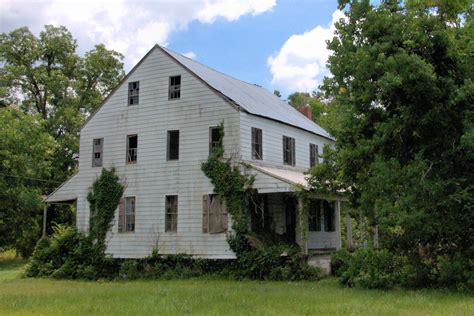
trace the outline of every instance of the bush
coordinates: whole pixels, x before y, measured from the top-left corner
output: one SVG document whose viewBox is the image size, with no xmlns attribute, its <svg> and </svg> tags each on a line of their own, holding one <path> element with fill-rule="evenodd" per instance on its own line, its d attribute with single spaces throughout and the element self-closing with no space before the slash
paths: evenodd
<svg viewBox="0 0 474 316">
<path fill-rule="evenodd" d="M 347 265 L 343 265 L 339 270 L 341 271 L 340 282 L 349 286 L 359 286 L 367 288 L 387 289 L 397 284 L 400 276 L 401 266 L 401 259 L 395 256 L 386 250 L 358 249 L 352 256 Z"/>
<path fill-rule="evenodd" d="M 331 273 L 337 277 L 341 277 L 343 273 L 347 270 L 350 264 L 352 257 L 351 253 L 347 250 L 346 249 L 342 249 L 332 254 L 331 259 Z"/>
</svg>

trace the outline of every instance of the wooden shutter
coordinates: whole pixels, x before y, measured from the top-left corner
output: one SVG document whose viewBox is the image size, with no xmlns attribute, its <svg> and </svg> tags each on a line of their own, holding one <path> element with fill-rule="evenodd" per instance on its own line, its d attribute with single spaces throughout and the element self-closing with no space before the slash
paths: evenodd
<svg viewBox="0 0 474 316">
<path fill-rule="evenodd" d="M 294 167 L 295 165 L 296 156 L 295 147 L 295 139 L 293 138 L 291 138 L 291 153 L 292 161 L 291 163 Z"/>
<path fill-rule="evenodd" d="M 125 231 L 125 211 L 124 198 L 121 198 L 119 204 L 119 209 L 118 228 L 118 232 L 122 232 Z"/>
<path fill-rule="evenodd" d="M 212 200 L 210 204 L 209 223 L 209 233 L 214 234 L 222 233 L 227 231 L 227 227 L 228 217 L 225 203 L 224 199 L 217 195 L 213 195 Z"/>
<path fill-rule="evenodd" d="M 209 196 L 207 195 L 203 195 L 202 206 L 203 211 L 202 216 L 202 232 L 204 233 L 208 233 L 209 231 Z"/>
</svg>

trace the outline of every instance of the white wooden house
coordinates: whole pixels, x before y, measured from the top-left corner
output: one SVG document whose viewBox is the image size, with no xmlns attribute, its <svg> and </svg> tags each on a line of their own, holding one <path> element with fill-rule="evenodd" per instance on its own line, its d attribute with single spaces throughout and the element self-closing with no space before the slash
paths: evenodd
<svg viewBox="0 0 474 316">
<path fill-rule="evenodd" d="M 292 193 L 297 185 L 306 185 L 305 173 L 313 163 L 319 163 L 319 156 L 325 144 L 331 144 L 335 141 L 327 132 L 294 108 L 259 86 L 241 81 L 221 73 L 156 44 L 130 72 L 82 127 L 80 141 L 79 169 L 75 175 L 45 199 L 46 203 L 75 202 L 77 207 L 77 228 L 87 232 L 89 224 L 89 205 L 86 198 L 92 184 L 103 168 L 114 168 L 126 186 L 123 203 L 117 210 L 113 226 L 108 236 L 107 251 L 116 257 L 146 257 L 155 249 L 164 254 L 184 253 L 207 258 L 234 258 L 226 240 L 226 233 L 231 226 L 226 217 L 215 218 L 215 213 L 207 210 L 213 197 L 213 186 L 201 170 L 201 163 L 207 160 L 211 149 L 218 140 L 216 129 L 219 123 L 224 122 L 224 157 L 230 157 L 235 164 L 242 164 L 242 171 L 256 176 L 253 187 L 258 194 L 261 213 L 252 213 L 252 229 L 268 229 L 300 244 L 304 249 L 327 250 L 341 248 L 339 217 L 340 200 L 326 201 L 318 200 L 311 204 L 307 218 L 297 218 L 297 201 Z M 309 229 L 306 241 L 297 234 L 297 223 L 302 221 Z"/>
</svg>

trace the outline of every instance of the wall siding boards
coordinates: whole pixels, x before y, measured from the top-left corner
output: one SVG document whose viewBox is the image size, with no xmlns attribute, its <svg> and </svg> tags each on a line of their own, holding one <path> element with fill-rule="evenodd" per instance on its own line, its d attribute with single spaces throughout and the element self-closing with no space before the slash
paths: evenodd
<svg viewBox="0 0 474 316">
<path fill-rule="evenodd" d="M 252 161 L 251 150 L 251 127 L 262 128 L 263 160 L 255 160 L 252 162 L 267 164 L 289 168 L 289 166 L 283 164 L 283 146 L 282 141 L 284 135 L 295 139 L 295 153 L 296 159 L 295 168 L 301 170 L 305 170 L 309 169 L 310 165 L 309 143 L 317 144 L 321 155 L 324 144 L 332 144 L 332 141 L 304 130 L 278 122 L 243 112 L 240 113 L 240 153 L 243 160 Z"/>
</svg>

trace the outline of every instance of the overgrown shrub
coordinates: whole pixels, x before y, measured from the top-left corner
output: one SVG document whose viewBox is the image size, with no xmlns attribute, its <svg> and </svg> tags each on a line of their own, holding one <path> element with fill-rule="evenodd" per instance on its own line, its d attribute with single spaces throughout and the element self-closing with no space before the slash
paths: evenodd
<svg viewBox="0 0 474 316">
<path fill-rule="evenodd" d="M 340 278 L 341 283 L 350 286 L 359 286 L 367 288 L 371 288 L 386 289 L 391 287 L 398 283 L 401 268 L 400 259 L 386 250 L 360 249 L 353 254 L 351 259 L 345 262 L 337 269 L 341 273 Z"/>
<path fill-rule="evenodd" d="M 474 289 L 474 260 L 467 260 L 460 255 L 455 255 L 451 258 L 443 257 L 438 257 L 436 262 L 418 260 L 418 256 L 409 259 L 403 256 L 396 256 L 387 250 L 359 249 L 352 254 L 344 250 L 339 251 L 333 254 L 331 266 L 334 274 L 339 277 L 341 283 L 348 286 L 359 286 L 367 288 L 375 288 L 384 289 L 396 286 L 401 286 L 405 288 L 415 288 L 438 287 L 456 288 L 462 290 L 470 290 Z"/>
<path fill-rule="evenodd" d="M 347 250 L 346 249 L 342 249 L 332 254 L 331 259 L 331 273 L 337 277 L 341 277 L 344 272 L 348 269 L 352 257 L 351 253 Z"/>
</svg>

